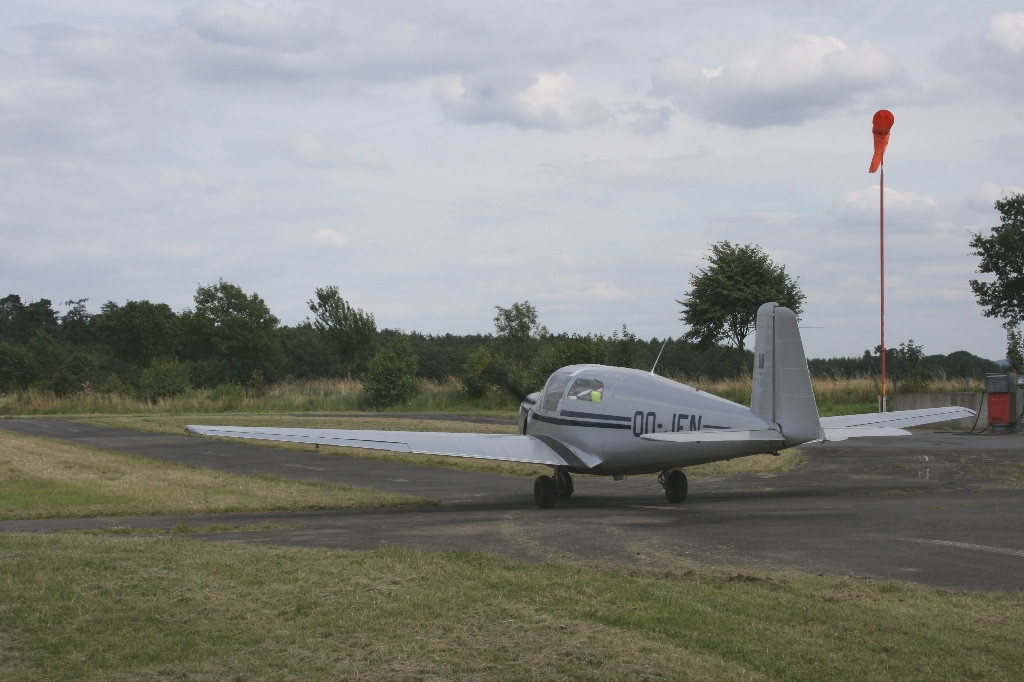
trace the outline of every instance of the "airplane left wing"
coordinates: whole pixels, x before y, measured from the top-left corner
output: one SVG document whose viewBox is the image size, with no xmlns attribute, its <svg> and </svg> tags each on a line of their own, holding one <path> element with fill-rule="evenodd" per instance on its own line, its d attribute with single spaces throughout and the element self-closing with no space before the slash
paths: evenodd
<svg viewBox="0 0 1024 682">
<path fill-rule="evenodd" d="M 185 431 L 201 435 L 315 444 L 431 455 L 473 458 L 556 466 L 566 466 L 585 469 L 600 463 L 598 459 L 586 453 L 575 451 L 554 438 L 543 436 L 433 432 L 416 432 L 287 428 L 283 427 L 255 427 L 188 425 Z"/>
</svg>

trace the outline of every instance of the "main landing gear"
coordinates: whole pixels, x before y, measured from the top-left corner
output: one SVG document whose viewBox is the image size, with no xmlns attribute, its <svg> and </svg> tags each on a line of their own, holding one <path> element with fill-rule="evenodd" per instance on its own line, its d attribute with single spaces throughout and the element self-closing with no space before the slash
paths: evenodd
<svg viewBox="0 0 1024 682">
<path fill-rule="evenodd" d="M 683 472 L 678 470 L 669 470 L 661 473 L 658 477 L 658 482 L 662 484 L 664 488 L 668 502 L 673 503 L 681 503 L 686 499 L 688 488 L 687 478 Z"/>
<path fill-rule="evenodd" d="M 557 499 L 568 499 L 574 492 L 573 479 L 567 471 L 555 471 L 553 476 L 541 476 L 536 479 L 534 489 L 535 499 L 539 507 L 543 509 L 548 509 L 553 507 Z"/>
</svg>

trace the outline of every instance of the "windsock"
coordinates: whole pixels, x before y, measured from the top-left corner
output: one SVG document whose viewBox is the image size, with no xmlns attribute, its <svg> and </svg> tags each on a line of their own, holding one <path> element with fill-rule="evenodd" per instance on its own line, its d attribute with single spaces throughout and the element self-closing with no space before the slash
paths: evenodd
<svg viewBox="0 0 1024 682">
<path fill-rule="evenodd" d="M 882 162 L 883 156 L 886 149 L 891 128 L 894 122 L 894 117 L 892 113 L 887 110 L 880 110 L 874 114 L 873 121 L 874 153 L 869 169 L 869 173 L 873 173 L 877 171 Z"/>
</svg>

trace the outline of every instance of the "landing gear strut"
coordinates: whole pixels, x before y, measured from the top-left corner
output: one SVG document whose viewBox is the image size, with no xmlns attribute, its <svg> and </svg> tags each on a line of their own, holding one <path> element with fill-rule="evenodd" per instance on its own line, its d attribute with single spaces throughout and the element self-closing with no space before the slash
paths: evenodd
<svg viewBox="0 0 1024 682">
<path fill-rule="evenodd" d="M 688 488 L 687 478 L 683 472 L 678 470 L 663 471 L 658 477 L 658 481 L 663 485 L 668 502 L 673 503 L 681 503 L 686 499 Z"/>
<path fill-rule="evenodd" d="M 560 499 L 566 499 L 570 498 L 574 491 L 574 482 L 568 471 L 559 471 L 554 474 L 554 479 L 557 487 L 558 497 Z"/>
<path fill-rule="evenodd" d="M 552 476 L 541 476 L 536 479 L 534 489 L 535 499 L 539 507 L 543 509 L 552 508 L 558 499 L 568 499 L 574 493 L 574 486 L 572 476 L 566 471 L 556 470 Z"/>
</svg>

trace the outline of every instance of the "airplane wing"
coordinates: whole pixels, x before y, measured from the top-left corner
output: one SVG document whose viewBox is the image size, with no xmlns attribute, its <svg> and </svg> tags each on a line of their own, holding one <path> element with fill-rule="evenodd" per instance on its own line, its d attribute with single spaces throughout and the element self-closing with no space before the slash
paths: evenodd
<svg viewBox="0 0 1024 682">
<path fill-rule="evenodd" d="M 765 429 L 763 430 L 718 430 L 714 431 L 706 430 L 696 431 L 651 433 L 640 435 L 642 440 L 661 442 L 685 443 L 729 442 L 744 441 L 758 441 L 775 444 L 780 448 L 784 447 L 784 439 L 782 434 L 777 431 Z"/>
<path fill-rule="evenodd" d="M 951 407 L 929 408 L 881 413 L 873 413 L 819 418 L 823 440 L 835 441 L 858 437 L 912 435 L 904 428 L 939 422 L 974 417 L 977 412 L 963 407 L 949 406 Z"/>
<path fill-rule="evenodd" d="M 552 437 L 496 434 L 317 429 L 274 427 L 255 427 L 187 425 L 185 431 L 201 435 L 328 445 L 409 453 L 496 460 L 553 466 L 566 466 L 585 469 L 600 463 L 598 459 L 586 453 L 578 453 Z"/>
</svg>

